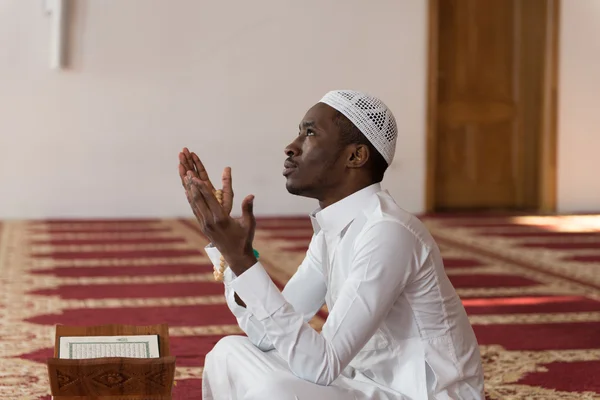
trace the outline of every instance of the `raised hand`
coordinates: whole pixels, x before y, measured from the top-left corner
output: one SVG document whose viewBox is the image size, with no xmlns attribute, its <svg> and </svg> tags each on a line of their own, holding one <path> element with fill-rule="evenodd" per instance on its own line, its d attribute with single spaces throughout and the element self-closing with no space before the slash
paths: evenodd
<svg viewBox="0 0 600 400">
<path fill-rule="evenodd" d="M 242 216 L 239 220 L 231 218 L 220 205 L 209 183 L 197 177 L 190 170 L 183 179 L 186 190 L 187 198 L 204 234 L 222 254 L 233 272 L 238 276 L 257 262 L 252 245 L 254 237 L 256 222 L 253 212 L 253 205 L 254 195 L 247 196 L 242 203 Z"/>
<path fill-rule="evenodd" d="M 199 158 L 195 153 L 189 151 L 188 148 L 184 148 L 179 154 L 179 173 L 183 187 L 187 189 L 186 184 L 186 177 L 190 171 L 191 172 L 191 176 L 205 182 L 209 190 L 214 194 L 216 190 L 210 180 L 207 172 L 203 164 Z M 226 215 L 230 215 L 233 205 L 233 199 L 234 195 L 232 185 L 231 168 L 227 167 L 223 170 L 222 179 L 222 198 L 221 205 Z"/>
</svg>

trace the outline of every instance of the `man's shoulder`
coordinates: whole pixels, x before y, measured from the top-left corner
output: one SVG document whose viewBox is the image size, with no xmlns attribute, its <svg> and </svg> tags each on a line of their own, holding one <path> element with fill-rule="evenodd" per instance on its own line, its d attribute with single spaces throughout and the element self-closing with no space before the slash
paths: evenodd
<svg viewBox="0 0 600 400">
<path fill-rule="evenodd" d="M 424 227 L 424 225 L 416 216 L 416 215 L 406 210 L 399 205 L 387 191 L 381 191 L 374 197 L 369 207 L 366 207 L 364 211 L 371 221 L 375 222 L 384 221 L 394 221 L 406 227 Z"/>
<path fill-rule="evenodd" d="M 362 228 L 363 231 L 370 230 L 379 230 L 400 233 L 405 231 L 413 235 L 424 245 L 428 247 L 433 243 L 433 239 L 424 223 L 415 215 L 399 206 L 387 191 L 383 191 L 378 193 L 372 204 L 364 210 L 364 224 Z"/>
</svg>

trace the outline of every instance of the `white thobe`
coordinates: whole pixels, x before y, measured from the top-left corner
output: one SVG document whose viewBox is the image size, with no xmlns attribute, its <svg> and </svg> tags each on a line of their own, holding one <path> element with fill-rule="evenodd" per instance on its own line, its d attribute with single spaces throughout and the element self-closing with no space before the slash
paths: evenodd
<svg viewBox="0 0 600 400">
<path fill-rule="evenodd" d="M 237 277 L 228 269 L 225 274 L 225 294 L 230 308 L 247 337 L 226 337 L 207 355 L 203 377 L 203 395 L 204 399 L 412 399 L 483 399 L 483 373 L 477 341 L 462 304 L 445 272 L 439 249 L 426 227 L 415 217 L 398 206 L 387 191 L 382 191 L 379 184 L 374 184 L 312 214 L 314 232 L 305 259 L 281 293 L 259 262 Z M 308 323 L 325 302 L 329 310 L 329 315 L 319 335 Z M 217 249 L 209 245 L 206 250 L 212 262 L 218 266 L 220 255 Z M 234 301 L 235 292 L 244 301 L 245 309 Z"/>
</svg>

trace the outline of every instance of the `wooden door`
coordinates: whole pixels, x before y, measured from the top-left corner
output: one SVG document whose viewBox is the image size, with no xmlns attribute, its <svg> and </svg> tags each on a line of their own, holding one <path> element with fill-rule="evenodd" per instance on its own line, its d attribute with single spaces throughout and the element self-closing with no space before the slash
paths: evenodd
<svg viewBox="0 0 600 400">
<path fill-rule="evenodd" d="M 429 153 L 433 176 L 432 201 L 434 210 L 487 209 L 539 209 L 542 190 L 540 179 L 542 132 L 546 127 L 548 84 L 549 36 L 548 17 L 552 0 L 435 0 L 436 16 L 431 21 L 437 25 L 431 31 L 436 42 L 430 71 L 435 78 L 430 84 L 430 101 L 434 102 L 433 130 L 435 149 Z"/>
</svg>

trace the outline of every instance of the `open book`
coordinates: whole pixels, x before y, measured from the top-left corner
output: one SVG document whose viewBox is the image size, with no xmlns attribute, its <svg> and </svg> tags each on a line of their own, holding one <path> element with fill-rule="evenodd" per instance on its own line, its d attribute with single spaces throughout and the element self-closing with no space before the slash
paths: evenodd
<svg viewBox="0 0 600 400">
<path fill-rule="evenodd" d="M 70 336 L 60 337 L 59 359 L 87 359 L 111 357 L 142 358 L 159 358 L 159 339 L 158 335 L 134 335 L 130 336 Z"/>
</svg>

